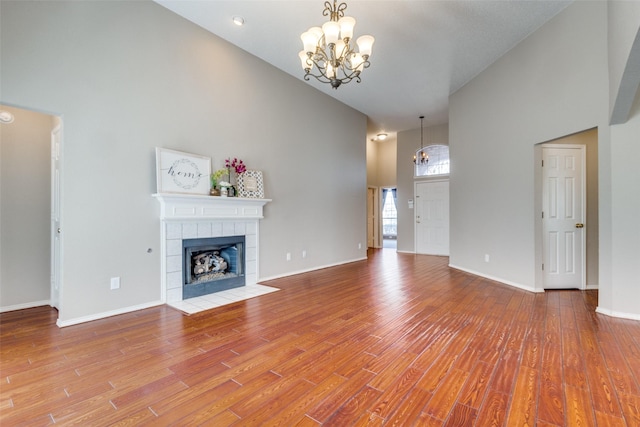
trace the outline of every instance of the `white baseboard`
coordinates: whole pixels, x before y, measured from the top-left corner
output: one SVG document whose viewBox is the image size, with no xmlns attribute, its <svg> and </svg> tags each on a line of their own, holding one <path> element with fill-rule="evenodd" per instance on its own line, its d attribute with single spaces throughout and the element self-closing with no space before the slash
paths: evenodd
<svg viewBox="0 0 640 427">
<path fill-rule="evenodd" d="M 58 319 L 56 323 L 58 327 L 65 327 L 87 322 L 101 319 L 117 315 L 124 314 L 140 310 L 158 306 L 166 304 L 162 301 L 156 301 L 154 302 L 146 303 L 142 304 L 105 312 L 95 314 L 66 320 L 62 320 Z"/>
<path fill-rule="evenodd" d="M 367 260 L 366 255 L 365 257 L 349 260 L 331 264 L 300 270 L 289 272 L 283 274 L 267 277 L 262 277 L 258 279 L 257 283 L 259 284 L 264 281 L 268 281 L 300 274 L 309 272 L 337 266 L 365 260 Z"/>
<path fill-rule="evenodd" d="M 612 317 L 627 319 L 632 320 L 640 320 L 640 314 L 620 312 L 603 308 L 598 306 L 595 311 L 598 313 L 606 315 Z"/>
<path fill-rule="evenodd" d="M 51 306 L 51 300 L 41 300 L 43 301 L 38 301 L 20 304 L 12 305 L 10 306 L 0 307 L 0 313 L 25 309 L 33 308 L 43 306 Z"/>
<path fill-rule="evenodd" d="M 472 270 L 449 264 L 449 267 L 469 273 L 478 276 L 495 281 L 523 290 L 534 293 L 544 293 L 544 289 L 538 289 L 518 283 L 513 282 L 497 277 L 485 274 Z"/>
</svg>

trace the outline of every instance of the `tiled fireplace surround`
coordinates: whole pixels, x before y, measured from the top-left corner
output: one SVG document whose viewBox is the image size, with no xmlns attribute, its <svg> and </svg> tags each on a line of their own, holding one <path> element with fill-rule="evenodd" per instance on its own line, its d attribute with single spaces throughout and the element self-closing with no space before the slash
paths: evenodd
<svg viewBox="0 0 640 427">
<path fill-rule="evenodd" d="M 263 218 L 263 206 L 271 200 L 265 199 L 230 198 L 195 195 L 170 194 L 153 194 L 161 204 L 161 264 L 162 298 L 168 304 L 183 300 L 182 290 L 183 282 L 182 239 L 245 235 L 245 285 L 256 284 L 258 277 L 259 255 L 259 220 Z"/>
</svg>

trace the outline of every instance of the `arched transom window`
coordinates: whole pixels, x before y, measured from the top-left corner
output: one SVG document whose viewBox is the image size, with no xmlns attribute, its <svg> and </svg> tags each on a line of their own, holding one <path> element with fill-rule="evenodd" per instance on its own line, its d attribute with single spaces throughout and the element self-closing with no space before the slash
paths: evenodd
<svg viewBox="0 0 640 427">
<path fill-rule="evenodd" d="M 450 168 L 449 147 L 446 145 L 430 145 L 421 150 L 417 150 L 416 153 L 417 158 L 420 158 L 420 151 L 426 151 L 428 158 L 428 162 L 424 163 L 418 162 L 415 166 L 415 176 L 423 176 L 444 175 L 450 173 Z"/>
</svg>

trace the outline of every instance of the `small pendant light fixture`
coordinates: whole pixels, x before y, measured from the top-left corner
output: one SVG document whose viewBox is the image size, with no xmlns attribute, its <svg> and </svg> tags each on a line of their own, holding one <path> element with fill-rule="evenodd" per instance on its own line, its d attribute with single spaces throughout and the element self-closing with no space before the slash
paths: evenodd
<svg viewBox="0 0 640 427">
<path fill-rule="evenodd" d="M 420 164 L 424 164 L 428 163 L 429 158 L 428 155 L 423 146 L 423 122 L 424 116 L 419 116 L 419 117 L 421 121 L 421 147 L 420 151 L 416 154 L 413 155 L 413 161 L 416 165 Z"/>
</svg>

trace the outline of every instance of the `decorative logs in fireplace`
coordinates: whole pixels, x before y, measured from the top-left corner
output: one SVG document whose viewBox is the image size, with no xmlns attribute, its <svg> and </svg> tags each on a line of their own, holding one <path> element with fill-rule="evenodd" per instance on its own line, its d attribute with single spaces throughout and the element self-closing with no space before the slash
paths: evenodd
<svg viewBox="0 0 640 427">
<path fill-rule="evenodd" d="M 245 236 L 227 236 L 213 238 L 183 239 L 183 299 L 195 297 L 238 287 L 245 285 L 244 264 L 245 266 L 244 252 Z"/>
<path fill-rule="evenodd" d="M 219 272 L 223 273 L 227 270 L 228 264 L 223 257 L 220 256 L 220 251 L 214 250 L 216 251 L 206 251 L 192 256 L 193 274 L 196 278 L 207 273 L 215 273 Z"/>
</svg>

